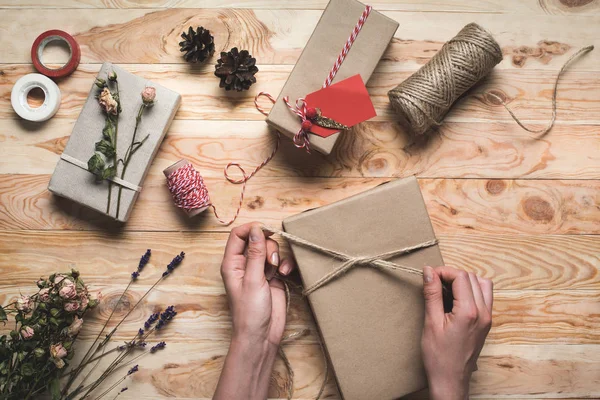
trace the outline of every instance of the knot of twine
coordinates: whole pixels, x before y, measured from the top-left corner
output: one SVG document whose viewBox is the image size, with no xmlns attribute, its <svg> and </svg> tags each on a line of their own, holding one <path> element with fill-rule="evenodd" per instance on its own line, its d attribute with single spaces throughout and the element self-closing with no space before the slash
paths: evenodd
<svg viewBox="0 0 600 400">
<path fill-rule="evenodd" d="M 279 235 L 292 243 L 326 254 L 344 262 L 326 274 L 311 286 L 303 290 L 303 295 L 309 295 L 318 289 L 344 274 L 351 269 L 358 266 L 366 266 L 375 268 L 402 271 L 411 274 L 423 276 L 423 271 L 420 269 L 391 262 L 389 259 L 402 254 L 406 254 L 421 249 L 433 246 L 438 243 L 437 239 L 434 239 L 410 246 L 371 256 L 352 256 L 314 243 L 286 232 L 263 226 L 263 231 Z"/>
<path fill-rule="evenodd" d="M 307 112 L 307 105 L 305 99 L 301 98 L 297 99 L 293 107 L 289 102 L 289 98 L 290 97 L 286 96 L 282 99 L 289 109 L 301 119 L 301 125 L 297 133 L 293 137 L 293 142 L 295 146 L 299 148 L 304 148 L 310 154 L 309 130 L 305 128 L 306 121 L 309 121 L 306 114 Z"/>
</svg>

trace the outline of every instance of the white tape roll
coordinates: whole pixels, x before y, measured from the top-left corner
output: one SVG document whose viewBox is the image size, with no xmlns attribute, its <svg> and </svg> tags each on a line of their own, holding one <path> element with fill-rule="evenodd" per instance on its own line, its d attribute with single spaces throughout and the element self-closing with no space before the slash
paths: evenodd
<svg viewBox="0 0 600 400">
<path fill-rule="evenodd" d="M 47 77 L 41 74 L 29 74 L 20 78 L 15 84 L 11 93 L 11 101 L 14 111 L 22 118 L 30 121 L 34 121 L 38 122 L 47 120 L 56 114 L 59 108 L 61 100 L 61 94 L 57 84 Z M 35 88 L 40 88 L 44 93 L 44 103 L 39 107 L 33 108 L 28 104 L 27 97 L 28 93 Z"/>
</svg>

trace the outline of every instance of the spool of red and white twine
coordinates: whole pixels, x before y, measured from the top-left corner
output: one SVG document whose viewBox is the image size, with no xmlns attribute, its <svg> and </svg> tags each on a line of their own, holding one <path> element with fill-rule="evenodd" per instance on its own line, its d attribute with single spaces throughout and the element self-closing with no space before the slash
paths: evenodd
<svg viewBox="0 0 600 400">
<path fill-rule="evenodd" d="M 248 175 L 238 162 L 229 162 L 224 169 L 224 176 L 230 183 L 243 185 L 240 195 L 240 201 L 234 216 L 228 221 L 224 220 L 219 217 L 215 207 L 210 198 L 209 192 L 202 177 L 189 161 L 183 159 L 174 164 L 163 171 L 167 179 L 167 184 L 176 206 L 183 209 L 189 217 L 193 217 L 201 213 L 208 208 L 212 207 L 215 215 L 219 222 L 229 225 L 236 220 L 242 207 L 245 189 L 247 181 L 253 176 L 273 158 L 279 147 L 280 133 L 276 130 L 277 138 L 276 143 L 270 155 Z M 310 145 L 308 135 L 308 125 L 309 117 L 307 113 L 308 108 L 303 98 L 298 99 L 294 107 L 289 103 L 289 99 L 286 95 L 283 100 L 290 110 L 300 117 L 302 123 L 299 131 L 294 136 L 293 141 L 296 147 L 304 148 L 310 153 Z M 371 5 L 366 7 L 342 49 L 323 84 L 323 89 L 330 85 L 363 26 L 372 9 Z M 256 95 L 254 102 L 258 111 L 267 116 L 269 112 L 258 104 L 259 97 L 264 96 L 274 104 L 276 100 L 269 94 L 265 92 L 261 92 Z M 242 174 L 242 178 L 236 179 L 229 176 L 228 171 L 231 166 L 237 167 Z"/>
</svg>

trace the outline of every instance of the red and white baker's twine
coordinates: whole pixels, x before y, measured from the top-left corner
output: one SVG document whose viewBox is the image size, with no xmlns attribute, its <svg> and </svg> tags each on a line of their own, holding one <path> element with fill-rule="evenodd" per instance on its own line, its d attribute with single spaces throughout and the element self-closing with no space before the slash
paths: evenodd
<svg viewBox="0 0 600 400">
<path fill-rule="evenodd" d="M 294 145 L 299 148 L 303 148 L 310 153 L 310 148 L 309 133 L 312 127 L 310 119 L 315 116 L 307 116 L 307 111 L 310 110 L 314 113 L 314 109 L 309 108 L 303 97 L 296 100 L 295 107 L 291 105 L 287 96 L 282 99 L 289 109 L 294 113 L 299 116 L 301 120 L 301 124 L 300 128 L 293 138 Z M 373 8 L 367 5 L 356 24 L 351 34 L 342 49 L 323 84 L 323 88 L 330 86 L 333 80 L 357 37 Z"/>
<path fill-rule="evenodd" d="M 363 26 L 366 20 L 371 12 L 372 8 L 371 6 L 367 5 L 354 28 L 350 36 L 341 51 L 332 68 L 323 85 L 323 88 L 328 87 L 331 83 L 349 51 Z"/>
<path fill-rule="evenodd" d="M 278 150 L 280 141 L 280 134 L 277 130 L 277 140 L 273 150 L 269 156 L 248 175 L 238 162 L 229 162 L 224 169 L 224 176 L 230 183 L 243 185 L 240 195 L 240 201 L 235 214 L 231 220 L 225 221 L 218 216 L 216 208 L 210 199 L 209 193 L 201 175 L 191 164 L 187 164 L 171 173 L 167 178 L 167 184 L 176 206 L 187 211 L 208 207 L 212 207 L 216 217 L 222 224 L 229 225 L 235 221 L 238 216 L 243 204 L 243 199 L 247 181 L 251 178 L 272 159 Z M 310 119 L 314 117 L 315 110 L 307 106 L 304 98 L 297 99 L 294 107 L 289 102 L 287 95 L 283 100 L 289 109 L 301 119 L 301 128 L 294 136 L 293 141 L 296 147 L 303 148 L 310 153 L 309 133 L 312 126 Z M 323 85 L 323 89 L 330 85 L 373 8 L 367 5 L 341 52 L 338 56 Z M 277 101 L 269 94 L 265 92 L 260 92 L 255 96 L 254 103 L 258 111 L 267 116 L 268 112 L 258 104 L 258 98 L 265 95 L 273 104 Z M 233 166 L 237 167 L 242 172 L 242 177 L 234 180 L 227 171 Z"/>
</svg>

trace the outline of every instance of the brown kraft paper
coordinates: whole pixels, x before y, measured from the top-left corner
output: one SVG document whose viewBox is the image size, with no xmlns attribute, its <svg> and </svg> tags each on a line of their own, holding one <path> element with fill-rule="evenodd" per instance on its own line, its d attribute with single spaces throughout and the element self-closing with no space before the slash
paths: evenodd
<svg viewBox="0 0 600 400">
<path fill-rule="evenodd" d="M 355 0 L 331 0 L 318 23 L 267 118 L 266 122 L 291 139 L 300 128 L 301 122 L 297 115 L 291 112 L 282 100 L 284 96 L 289 96 L 290 103 L 294 104 L 296 100 L 320 89 L 323 84 L 343 47 L 364 10 L 365 5 Z M 336 75 L 332 84 L 360 73 L 366 84 L 398 27 L 398 23 L 376 11 L 372 10 Z M 344 131 L 325 138 L 309 133 L 310 147 L 324 154 L 329 154 L 338 138 Z"/>
<path fill-rule="evenodd" d="M 309 295 L 308 299 L 328 358 L 333 369 L 340 393 L 345 400 L 382 399 L 393 399 L 424 388 L 426 383 L 421 354 L 420 345 L 424 314 L 424 303 L 422 291 L 422 277 L 404 272 L 383 270 L 362 266 L 357 266 Z M 344 200 L 290 217 L 283 221 L 284 231 L 319 245 L 353 256 L 371 256 L 423 243 L 436 238 L 416 179 L 411 177 L 390 182 Z M 313 250 L 292 244 L 292 250 L 297 262 L 304 287 L 308 288 L 328 272 L 343 262 Z M 439 249 L 436 245 L 389 259 L 395 263 L 421 269 L 425 266 L 444 265 Z"/>
<path fill-rule="evenodd" d="M 119 119 L 117 151 L 119 158 L 123 158 L 130 144 L 135 125 L 135 119 L 142 101 L 141 92 L 148 85 L 156 88 L 156 99 L 153 106 L 145 110 L 138 128 L 136 138 L 140 140 L 149 135 L 148 139 L 131 158 L 124 180 L 136 186 L 141 186 L 152 162 L 181 102 L 181 95 L 162 86 L 130 73 L 110 63 L 103 63 L 97 77 L 107 80 L 107 74 L 113 71 L 117 72 L 122 109 Z M 49 190 L 56 195 L 61 196 L 105 214 L 108 197 L 108 181 L 96 182 L 94 175 L 84 168 L 95 150 L 95 143 L 101 139 L 106 115 L 101 109 L 96 98 L 99 90 L 91 81 L 92 88 L 74 127 L 64 152 L 69 158 L 84 163 L 79 166 L 62 158 L 58 162 L 49 184 Z M 111 202 L 110 217 L 122 222 L 128 219 L 139 192 L 125 187 L 122 191 L 119 217 L 115 218 L 119 184 L 113 184 Z M 119 178 L 122 168 L 121 163 L 118 169 Z"/>
</svg>

